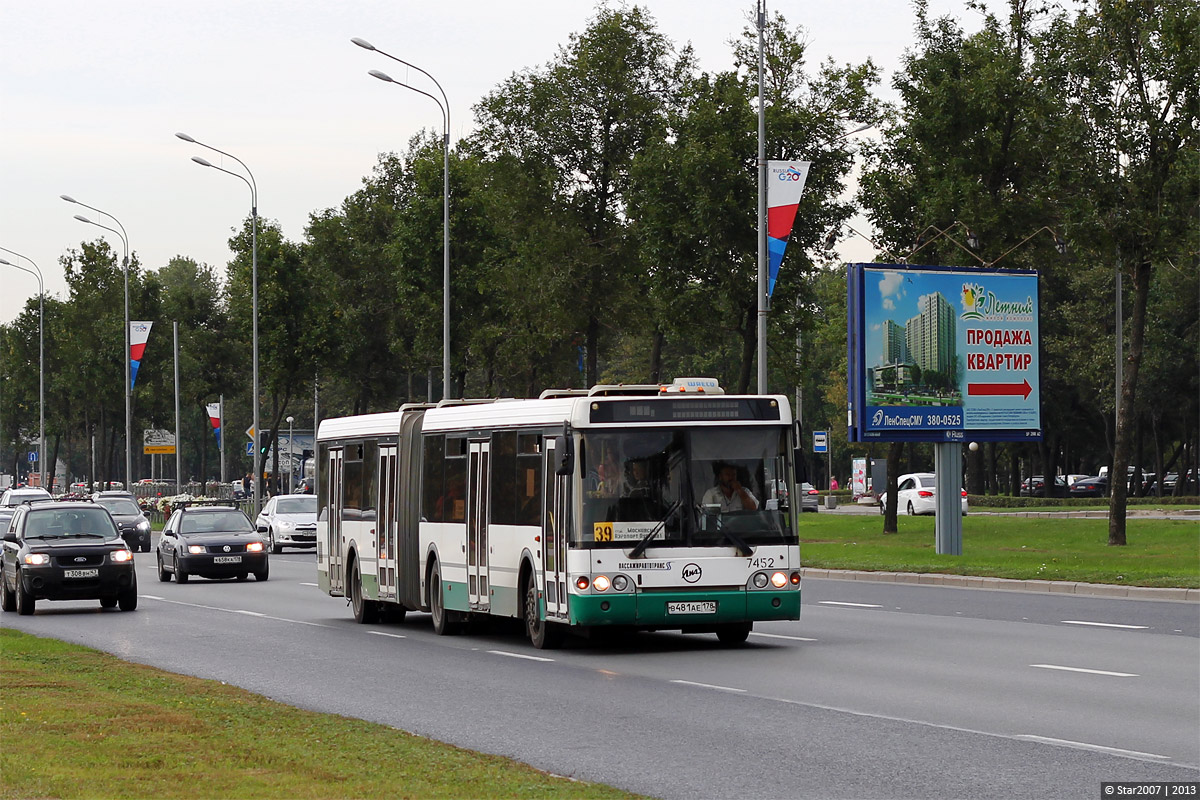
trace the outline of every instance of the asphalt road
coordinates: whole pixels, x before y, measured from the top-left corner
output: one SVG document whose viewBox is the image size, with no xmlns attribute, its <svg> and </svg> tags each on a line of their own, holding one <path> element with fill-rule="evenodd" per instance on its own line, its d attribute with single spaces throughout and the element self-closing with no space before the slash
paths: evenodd
<svg viewBox="0 0 1200 800">
<path fill-rule="evenodd" d="M 343 601 L 318 592 L 311 554 L 272 556 L 271 581 L 158 583 L 151 554 L 138 554 L 141 602 L 136 612 L 102 611 L 96 603 L 39 603 L 35 617 L 1 616 L 2 625 L 103 649 L 127 660 L 234 684 L 293 705 L 367 719 L 466 747 L 513 757 L 549 771 L 667 798 L 744 797 L 1096 798 L 1102 781 L 1200 781 L 1200 608 L 1195 604 L 982 591 L 956 588 L 805 579 L 802 620 L 758 625 L 746 648 L 723 649 L 712 635 L 640 634 L 613 643 L 572 640 L 560 651 L 535 651 L 508 625 L 484 634 L 436 637 L 425 614 L 412 614 L 404 624 L 358 626 Z"/>
</svg>

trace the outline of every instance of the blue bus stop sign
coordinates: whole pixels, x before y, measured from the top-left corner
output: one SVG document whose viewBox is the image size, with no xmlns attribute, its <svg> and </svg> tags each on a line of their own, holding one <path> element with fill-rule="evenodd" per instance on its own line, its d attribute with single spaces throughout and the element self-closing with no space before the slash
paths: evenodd
<svg viewBox="0 0 1200 800">
<path fill-rule="evenodd" d="M 828 451 L 828 446 L 827 431 L 813 431 L 813 453 L 823 453 Z"/>
</svg>

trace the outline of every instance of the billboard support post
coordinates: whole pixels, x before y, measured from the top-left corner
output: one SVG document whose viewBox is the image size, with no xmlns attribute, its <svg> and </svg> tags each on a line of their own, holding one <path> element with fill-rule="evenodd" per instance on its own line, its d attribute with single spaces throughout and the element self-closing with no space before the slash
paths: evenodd
<svg viewBox="0 0 1200 800">
<path fill-rule="evenodd" d="M 961 503 L 962 479 L 962 455 L 961 444 L 954 442 L 940 442 L 933 445 L 936 478 L 935 533 L 937 554 L 962 556 L 962 526 Z"/>
</svg>

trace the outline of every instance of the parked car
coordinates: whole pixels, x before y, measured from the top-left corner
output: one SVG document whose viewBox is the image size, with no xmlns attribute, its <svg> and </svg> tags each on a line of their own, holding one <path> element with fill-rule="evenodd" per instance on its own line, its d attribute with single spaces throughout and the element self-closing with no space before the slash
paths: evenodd
<svg viewBox="0 0 1200 800">
<path fill-rule="evenodd" d="M 817 512 L 819 503 L 819 491 L 809 483 L 806 482 L 799 485 L 799 491 L 801 498 L 801 508 L 802 512 Z"/>
<path fill-rule="evenodd" d="M 157 546 L 157 569 L 160 582 L 169 582 L 173 574 L 177 583 L 186 583 L 193 574 L 214 579 L 234 577 L 243 581 L 252 573 L 258 581 L 268 580 L 269 564 L 265 543 L 243 511 L 230 506 L 189 506 L 175 510 L 164 527 Z"/>
<path fill-rule="evenodd" d="M 0 581 L 0 608 L 24 615 L 34 614 L 36 600 L 73 600 L 98 599 L 103 608 L 120 607 L 124 612 L 137 608 L 137 585 L 132 552 L 121 538 L 113 519 L 103 508 L 91 503 L 74 501 L 27 504 L 17 508 L 9 529 L 5 532 Z"/>
<path fill-rule="evenodd" d="M 133 493 L 125 490 L 105 490 L 93 493 L 91 500 L 96 501 L 105 498 L 124 498 L 136 502 L 137 498 Z"/>
<path fill-rule="evenodd" d="M 1043 476 L 1034 476 L 1024 481 L 1019 492 L 1020 496 L 1029 497 L 1046 497 L 1046 483 Z M 1067 495 L 1067 481 L 1065 476 L 1057 474 L 1054 478 L 1054 490 L 1051 496 L 1060 497 Z"/>
<path fill-rule="evenodd" d="M 94 502 L 108 510 L 117 524 L 123 538 L 135 552 L 149 552 L 151 548 L 151 525 L 138 504 L 129 498 L 104 494 Z"/>
<path fill-rule="evenodd" d="M 1097 476 L 1078 480 L 1069 487 L 1069 495 L 1072 497 L 1102 497 L 1106 495 L 1108 483 L 1107 478 L 1102 476 Z"/>
<path fill-rule="evenodd" d="M 15 507 L 33 501 L 54 499 L 45 489 L 37 487 L 8 488 L 0 496 L 0 506 Z"/>
<path fill-rule="evenodd" d="M 295 547 L 316 548 L 317 499 L 315 495 L 293 495 L 274 495 L 265 504 L 256 521 L 257 532 L 264 535 L 271 553 L 277 554 L 282 552 L 283 547 Z"/>
<path fill-rule="evenodd" d="M 897 513 L 904 512 L 910 515 L 926 514 L 931 515 L 936 514 L 936 476 L 932 473 L 914 473 L 899 476 L 897 480 Z M 965 516 L 968 512 L 968 499 L 966 491 L 961 490 L 961 513 Z M 887 495 L 885 491 L 880 496 L 880 514 L 886 513 Z"/>
</svg>

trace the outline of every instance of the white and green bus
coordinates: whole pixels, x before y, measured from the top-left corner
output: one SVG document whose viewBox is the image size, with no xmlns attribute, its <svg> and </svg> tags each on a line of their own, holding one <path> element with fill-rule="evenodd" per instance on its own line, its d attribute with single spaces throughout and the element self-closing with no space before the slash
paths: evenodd
<svg viewBox="0 0 1200 800">
<path fill-rule="evenodd" d="M 589 390 L 548 390 L 538 399 L 461 400 L 401 407 L 399 411 L 323 420 L 318 430 L 318 585 L 330 595 L 348 597 L 356 621 L 401 620 L 408 611 L 429 611 L 437 634 L 454 633 L 465 624 L 495 616 L 520 619 L 536 648 L 553 647 L 570 631 L 585 635 L 599 627 L 715 633 L 724 644 L 744 643 L 755 621 L 800 618 L 799 507 L 793 471 L 795 436 L 785 396 L 726 395 L 713 379 L 691 378 L 660 386 L 597 386 Z"/>
</svg>

